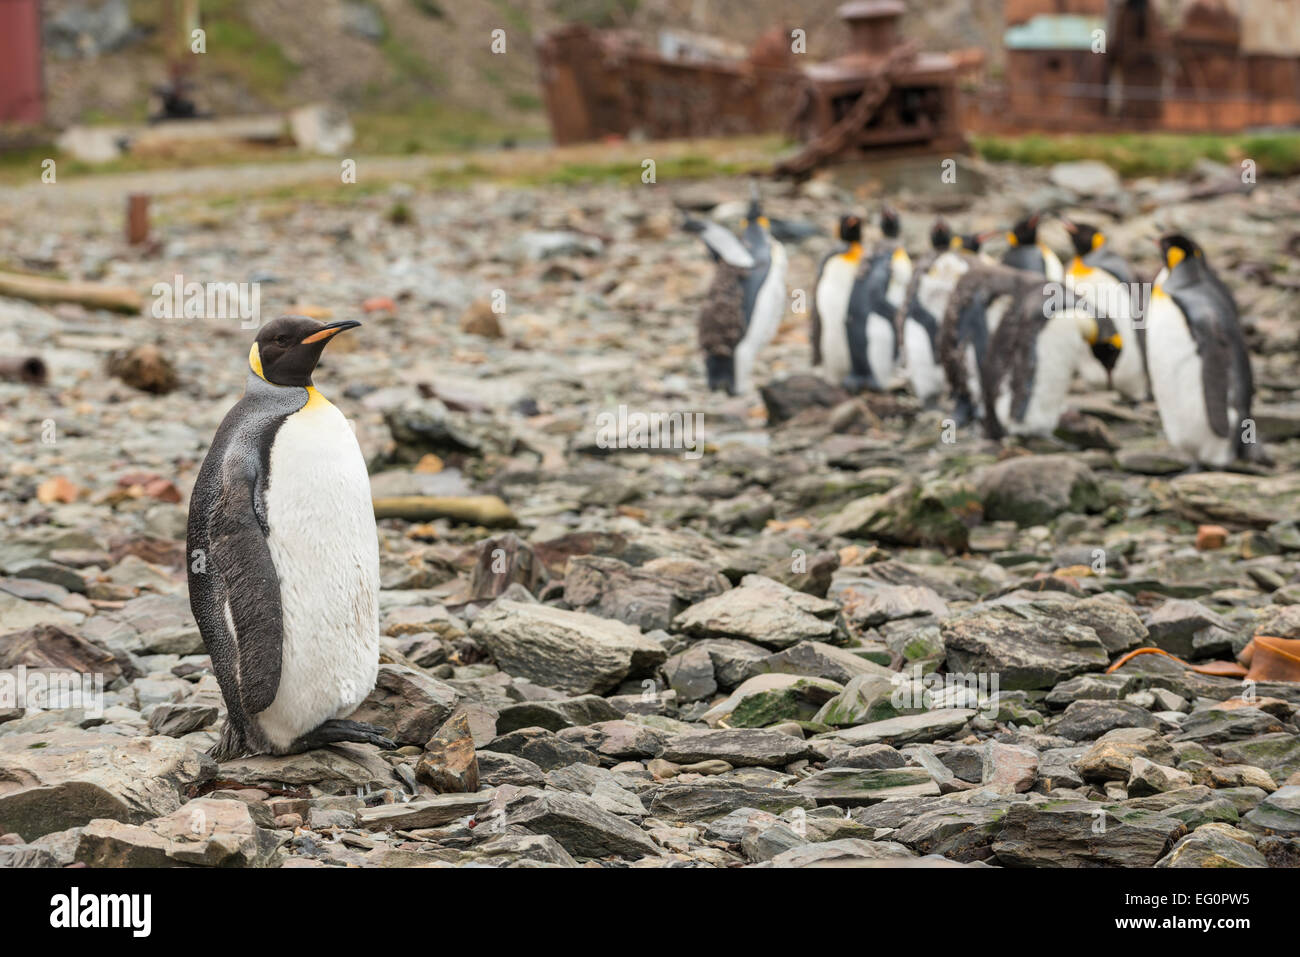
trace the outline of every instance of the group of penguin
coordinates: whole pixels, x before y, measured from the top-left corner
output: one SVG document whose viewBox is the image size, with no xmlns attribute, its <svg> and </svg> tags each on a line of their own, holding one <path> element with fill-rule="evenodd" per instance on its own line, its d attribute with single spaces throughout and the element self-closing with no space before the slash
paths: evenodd
<svg viewBox="0 0 1300 957">
<path fill-rule="evenodd" d="M 1050 435 L 1056 430 L 1075 379 L 1090 389 L 1113 388 L 1133 403 L 1154 397 L 1167 440 L 1200 467 L 1223 467 L 1258 454 L 1250 424 L 1253 383 L 1249 357 L 1234 298 L 1194 240 L 1178 232 L 1159 238 L 1162 268 L 1152 285 L 1144 285 L 1098 227 L 1058 217 L 1072 240 L 1073 254 L 1065 264 L 1038 236 L 1042 213 L 1029 214 L 1006 231 L 1007 248 L 997 261 L 982 250 L 995 233 L 958 234 L 940 217 L 930 229 L 930 249 L 915 261 L 903 246 L 899 213 L 885 205 L 880 216 L 881 239 L 866 252 L 861 218 L 846 214 L 839 222 L 840 245 L 820 262 L 811 305 L 812 363 L 827 380 L 852 392 L 888 390 L 899 372 L 925 407 L 935 407 L 948 391 L 957 425 L 980 420 L 988 437 Z M 774 334 L 785 311 L 787 256 L 754 194 L 740 239 L 718 223 L 688 219 L 686 229 L 701 236 L 717 265 L 698 319 L 709 389 L 740 393 L 751 390 L 754 360 Z"/>
<path fill-rule="evenodd" d="M 941 220 L 931 229 L 931 251 L 914 263 L 902 246 L 898 213 L 886 208 L 881 221 L 883 239 L 869 255 L 863 252 L 861 220 L 845 215 L 839 226 L 844 246 L 821 262 L 815 289 L 812 341 L 815 359 L 832 381 L 857 389 L 888 389 L 899 365 L 920 399 L 933 405 L 946 385 L 967 416 L 982 415 L 989 434 L 1052 432 L 1074 377 L 1110 383 L 1137 400 L 1153 392 L 1169 441 L 1202 464 L 1225 465 L 1248 452 L 1244 431 L 1253 395 L 1250 364 L 1233 298 L 1192 239 L 1175 233 L 1160 240 L 1163 266 L 1149 298 L 1130 309 L 1122 294 L 1133 274 L 1094 227 L 1066 222 L 1076 249 L 1068 268 L 1037 239 L 1038 216 L 1030 216 L 1012 228 L 1001 264 L 981 253 L 987 235 L 957 235 Z M 384 728 L 349 718 L 375 685 L 379 657 L 380 551 L 366 463 L 348 420 L 313 385 L 313 371 L 327 343 L 361 323 L 283 316 L 261 327 L 248 355 L 245 391 L 216 432 L 191 494 L 187 536 L 189 599 L 227 708 L 227 719 L 210 753 L 218 762 L 247 754 L 288 754 L 348 741 L 396 748 Z M 755 357 L 772 338 L 785 311 L 787 257 L 755 195 L 739 238 L 717 223 L 691 221 L 718 264 L 698 328 L 711 390 L 749 391 Z M 1076 294 L 1074 301 L 1048 302 L 1062 288 Z"/>
</svg>

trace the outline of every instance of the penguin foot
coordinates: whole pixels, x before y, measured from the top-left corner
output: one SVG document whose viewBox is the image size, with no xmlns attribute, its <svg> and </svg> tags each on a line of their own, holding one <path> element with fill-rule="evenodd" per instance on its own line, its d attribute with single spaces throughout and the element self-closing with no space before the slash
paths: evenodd
<svg viewBox="0 0 1300 957">
<path fill-rule="evenodd" d="M 337 743 L 367 743 L 376 745 L 382 750 L 396 750 L 396 744 L 386 736 L 387 730 L 368 723 L 339 719 L 331 719 L 299 738 L 286 753 L 295 754 Z"/>
<path fill-rule="evenodd" d="M 976 411 L 973 402 L 967 398 L 963 397 L 957 400 L 953 413 L 953 417 L 955 422 L 958 427 L 963 427 L 969 424 L 974 420 Z"/>
</svg>

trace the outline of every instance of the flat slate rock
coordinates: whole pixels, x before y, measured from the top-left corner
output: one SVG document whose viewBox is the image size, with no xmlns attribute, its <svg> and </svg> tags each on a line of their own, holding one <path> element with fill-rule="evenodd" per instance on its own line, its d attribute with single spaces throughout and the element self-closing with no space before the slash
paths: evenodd
<svg viewBox="0 0 1300 957">
<path fill-rule="evenodd" d="M 791 790 L 813 797 L 820 805 L 859 806 L 872 804 L 891 798 L 906 798 L 939 795 L 939 787 L 928 772 L 922 768 L 876 769 L 828 768 L 800 781 Z"/>
<path fill-rule="evenodd" d="M 832 737 L 836 740 L 856 746 L 868 744 L 885 744 L 895 747 L 917 743 L 927 743 L 951 736 L 961 730 L 976 713 L 973 709 L 953 708 L 927 711 L 857 726 L 832 733 Z"/>
<path fill-rule="evenodd" d="M 1182 821 L 1154 811 L 1136 810 L 1086 801 L 1011 804 L 1003 820 L 1003 827 L 992 847 L 997 862 L 1009 867 L 1087 867 L 1104 866 L 1151 867 L 1188 828 Z"/>
<path fill-rule="evenodd" d="M 752 808 L 776 814 L 798 807 L 810 810 L 817 806 L 813 798 L 785 788 L 758 787 L 723 781 L 715 781 L 707 783 L 671 783 L 662 787 L 655 793 L 650 806 L 650 815 L 672 821 L 712 821 L 740 808 Z"/>
<path fill-rule="evenodd" d="M 360 827 L 371 830 L 386 829 L 411 830 L 421 828 L 435 828 L 472 815 L 489 803 L 495 791 L 486 790 L 471 794 L 456 793 L 437 795 L 399 804 L 383 805 L 360 809 L 357 813 L 357 822 Z"/>
<path fill-rule="evenodd" d="M 690 764 L 711 760 L 722 760 L 734 766 L 755 766 L 782 767 L 794 761 L 811 756 L 814 752 L 803 739 L 779 732 L 756 729 L 725 729 L 676 736 L 667 742 L 660 757 L 678 764 Z"/>
<path fill-rule="evenodd" d="M 1002 690 L 1049 689 L 1061 682 L 1084 672 L 1103 670 L 1109 662 L 1108 651 L 1092 628 L 1059 621 L 1044 620 L 1018 612 L 1014 606 L 971 611 L 953 616 L 940 623 L 940 631 L 946 651 L 946 669 L 949 673 L 998 674 Z"/>
</svg>

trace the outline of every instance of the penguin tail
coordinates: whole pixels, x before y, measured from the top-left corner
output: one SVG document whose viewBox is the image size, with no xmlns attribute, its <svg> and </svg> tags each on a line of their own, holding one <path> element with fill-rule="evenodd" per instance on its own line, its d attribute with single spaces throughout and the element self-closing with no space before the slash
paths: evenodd
<svg viewBox="0 0 1300 957">
<path fill-rule="evenodd" d="M 217 742 L 207 753 L 215 761 L 219 763 L 248 755 L 252 750 L 248 745 L 243 734 L 234 725 L 231 720 L 227 717 Z"/>
<path fill-rule="evenodd" d="M 1274 468 L 1277 464 L 1276 460 L 1267 452 L 1262 444 L 1258 442 L 1250 443 L 1238 442 L 1238 455 L 1242 461 L 1267 468 Z"/>
</svg>

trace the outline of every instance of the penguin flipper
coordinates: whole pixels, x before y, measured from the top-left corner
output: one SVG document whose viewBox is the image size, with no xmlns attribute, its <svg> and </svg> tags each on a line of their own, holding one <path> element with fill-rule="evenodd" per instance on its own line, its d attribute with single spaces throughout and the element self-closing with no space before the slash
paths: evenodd
<svg viewBox="0 0 1300 957">
<path fill-rule="evenodd" d="M 920 282 L 938 257 L 932 253 L 918 260 L 908 281 L 902 301 L 893 318 L 895 333 L 896 356 L 901 352 L 906 320 L 914 311 L 919 315 L 923 314 L 928 317 L 933 326 L 934 332 L 928 329 L 933 347 L 937 326 L 937 322 L 917 300 Z"/>
<path fill-rule="evenodd" d="M 214 629 L 217 642 L 225 638 L 234 645 L 222 659 L 237 662 L 239 696 L 244 712 L 252 717 L 270 707 L 279 691 L 283 637 L 282 608 L 279 580 L 266 538 L 265 509 L 258 491 L 257 475 L 249 469 L 242 475 L 227 475 L 214 511 L 210 530 L 211 558 L 221 582 L 221 594 L 240 597 L 238 601 L 226 600 L 227 625 L 233 625 L 233 635 L 224 627 Z"/>
<path fill-rule="evenodd" d="M 688 231 L 697 233 L 709 249 L 719 260 L 739 269 L 751 269 L 755 264 L 754 258 L 741 241 L 729 230 L 715 222 L 702 220 L 690 220 L 687 224 Z"/>
<path fill-rule="evenodd" d="M 1196 343 L 1202 366 L 1202 386 L 1208 422 L 1215 435 L 1226 438 L 1238 429 L 1241 420 L 1249 417 L 1253 393 L 1253 382 L 1249 359 L 1237 318 L 1235 305 L 1212 284 L 1197 284 L 1184 289 L 1166 288 L 1186 318 L 1188 328 Z"/>
</svg>

